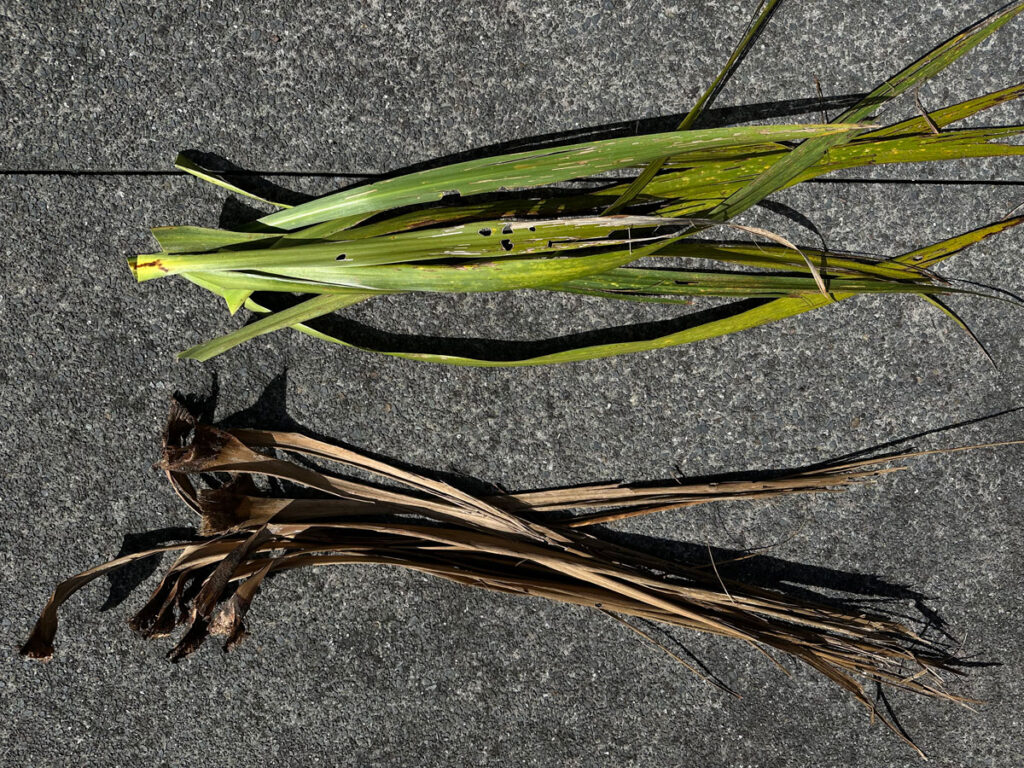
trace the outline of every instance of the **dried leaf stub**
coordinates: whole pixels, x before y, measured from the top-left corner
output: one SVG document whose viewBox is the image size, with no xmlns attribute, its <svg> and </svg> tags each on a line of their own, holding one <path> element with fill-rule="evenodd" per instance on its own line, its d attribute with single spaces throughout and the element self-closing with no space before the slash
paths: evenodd
<svg viewBox="0 0 1024 768">
<path fill-rule="evenodd" d="M 258 430 L 222 430 L 199 423 L 177 403 L 171 409 L 160 468 L 185 481 L 174 486 L 202 517 L 202 538 L 125 556 L 63 581 L 51 597 L 21 653 L 36 658 L 49 658 L 57 625 L 57 609 L 71 594 L 97 576 L 157 552 L 179 551 L 177 558 L 130 625 L 145 637 L 163 637 L 184 624 L 185 632 L 168 655 L 175 662 L 198 650 L 210 635 L 223 636 L 228 650 L 246 637 L 245 614 L 269 573 L 326 565 L 383 564 L 412 569 L 469 586 L 590 607 L 625 619 L 631 617 L 731 638 L 796 657 L 845 689 L 884 723 L 864 685 L 875 682 L 933 697 L 964 701 L 946 691 L 936 673 L 956 663 L 942 648 L 889 618 L 841 608 L 729 578 L 715 564 L 682 564 L 619 545 L 583 529 L 592 524 L 716 501 L 747 500 L 789 494 L 835 492 L 900 469 L 912 453 L 815 467 L 756 480 L 691 483 L 677 481 L 641 485 L 603 484 L 477 498 L 449 484 L 301 434 Z M 277 478 L 321 492 L 319 498 L 275 497 L 260 492 L 260 476 Z M 283 457 L 296 454 L 367 473 L 388 484 L 382 485 L 314 469 Z M 198 474 L 213 472 L 228 478 L 220 488 L 197 488 Z"/>
</svg>

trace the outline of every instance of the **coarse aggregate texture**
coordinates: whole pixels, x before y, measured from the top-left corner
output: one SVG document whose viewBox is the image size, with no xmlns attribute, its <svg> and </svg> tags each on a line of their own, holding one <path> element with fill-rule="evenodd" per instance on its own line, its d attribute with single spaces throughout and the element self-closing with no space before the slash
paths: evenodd
<svg viewBox="0 0 1024 768">
<path fill-rule="evenodd" d="M 155 584 L 156 570 L 128 596 L 103 578 L 66 604 L 53 662 L 26 662 L 15 653 L 55 583 L 118 552 L 124 537 L 191 526 L 194 521 L 151 466 L 170 393 L 219 391 L 216 417 L 253 426 L 301 426 L 388 457 L 517 489 L 622 478 L 633 480 L 798 466 L 1024 405 L 1024 314 L 1006 304 L 955 302 L 1000 365 L 995 371 L 960 330 L 925 303 L 895 296 L 859 299 L 765 328 L 680 349 L 549 368 L 500 370 L 449 369 L 340 349 L 289 331 L 257 339 L 207 364 L 175 362 L 174 352 L 238 325 L 209 294 L 181 280 L 133 285 L 123 257 L 152 248 L 146 227 L 170 222 L 215 226 L 227 195 L 184 176 L 70 175 L 70 170 L 164 170 L 179 149 L 198 148 L 260 170 L 374 173 L 516 138 L 682 113 L 728 55 L 750 11 L 749 2 L 218 2 L 8 0 L 0 10 L 6 60 L 0 79 L 0 167 L 54 174 L 0 174 L 0 468 L 0 748 L 3 765 L 760 766 L 917 765 L 920 760 L 836 688 L 786 660 L 790 679 L 757 652 L 727 641 L 679 633 L 674 636 L 744 697 L 726 697 L 608 618 L 584 610 L 480 592 L 380 566 L 290 573 L 265 584 L 249 616 L 253 637 L 228 656 L 211 644 L 179 666 L 163 660 L 168 641 L 141 642 L 123 623 Z M 764 581 L 899 597 L 911 624 L 924 626 L 923 608 L 939 613 L 976 659 L 999 664 L 971 669 L 953 691 L 986 700 L 976 711 L 902 695 L 890 696 L 901 723 L 939 766 L 1020 766 L 1023 758 L 1024 635 L 1019 622 L 1024 448 L 921 459 L 910 470 L 848 494 L 697 509 L 615 527 L 648 547 L 675 540 L 682 557 L 706 558 L 705 543 L 726 550 L 771 546 L 753 574 Z M 1001 2 L 820 2 L 786 2 L 721 99 L 725 107 L 815 97 L 815 76 L 827 96 L 862 92 Z M 892 255 L 994 220 L 1021 203 L 1021 187 L 989 185 L 816 184 L 787 191 L 743 219 L 815 245 L 817 237 L 778 213 L 794 210 L 811 221 L 830 246 Z M 392 332 L 525 339 L 674 316 L 664 308 L 535 293 L 381 299 L 351 310 L 352 318 Z M 923 104 L 938 106 L 1016 82 L 1024 59 L 1024 24 L 1018 20 L 920 91 Z M 1014 232 L 952 259 L 943 273 L 1024 290 L 1024 236 Z M 921 179 L 1022 179 L 1020 161 L 1002 160 L 855 174 Z M 1024 411 L 913 440 L 927 448 L 1024 437 Z M 312 193 L 331 191 L 340 179 L 277 177 L 281 184 Z M 992 121 L 1022 121 L 1019 104 L 991 112 Z"/>
</svg>

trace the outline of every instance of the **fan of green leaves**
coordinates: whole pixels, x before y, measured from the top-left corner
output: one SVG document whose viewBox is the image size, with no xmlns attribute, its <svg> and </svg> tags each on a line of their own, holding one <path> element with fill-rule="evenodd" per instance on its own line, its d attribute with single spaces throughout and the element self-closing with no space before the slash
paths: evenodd
<svg viewBox="0 0 1024 768">
<path fill-rule="evenodd" d="M 937 262 L 1023 221 L 1023 216 L 1007 218 L 919 250 L 885 259 L 799 247 L 770 233 L 730 223 L 732 219 L 775 192 L 837 170 L 871 165 L 1021 155 L 1024 147 L 1014 142 L 1024 125 L 947 130 L 947 126 L 1024 94 L 1023 83 L 887 126 L 867 122 L 882 105 L 936 75 L 1024 10 L 1024 0 L 1013 2 L 927 53 L 828 124 L 692 128 L 782 0 L 770 0 L 759 7 L 731 59 L 676 131 L 557 146 L 460 162 L 362 184 L 294 207 L 265 200 L 281 209 L 235 231 L 184 226 L 154 228 L 160 252 L 129 259 L 138 281 L 178 274 L 224 298 L 232 314 L 242 307 L 265 316 L 229 334 L 186 350 L 180 356 L 204 361 L 256 336 L 287 327 L 345 346 L 358 345 L 307 324 L 317 318 L 374 297 L 411 292 L 482 292 L 523 289 L 567 292 L 620 300 L 689 304 L 696 295 L 764 300 L 670 334 L 617 343 L 581 346 L 519 360 L 500 355 L 478 358 L 397 349 L 371 350 L 411 359 L 462 365 L 517 366 L 583 360 L 683 344 L 770 323 L 864 293 L 914 294 L 958 319 L 941 297 L 978 292 L 955 287 L 930 270 Z M 178 168 L 243 195 L 255 196 L 181 156 Z M 643 264 L 651 256 L 708 265 L 701 269 L 667 269 Z M 266 292 L 299 295 L 293 306 L 270 312 Z M 716 241 L 697 236 L 725 226 L 749 239 Z M 584 192 L 564 185 L 581 179 L 597 183 Z"/>
</svg>

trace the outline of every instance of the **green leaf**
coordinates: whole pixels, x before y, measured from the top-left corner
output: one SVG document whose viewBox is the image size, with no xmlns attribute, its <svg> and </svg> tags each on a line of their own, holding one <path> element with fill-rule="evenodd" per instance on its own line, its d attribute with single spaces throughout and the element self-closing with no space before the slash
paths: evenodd
<svg viewBox="0 0 1024 768">
<path fill-rule="evenodd" d="M 217 274 L 195 272 L 184 276 L 195 284 L 208 290 L 224 299 L 231 315 L 234 315 L 237 311 L 251 295 L 252 290 L 248 288 L 234 288 L 224 284 L 221 280 L 217 280 Z"/>
<path fill-rule="evenodd" d="M 735 241 L 718 242 L 695 239 L 687 239 L 672 243 L 658 251 L 657 256 L 712 260 L 721 263 L 800 272 L 808 271 L 804 259 L 790 248 L 767 243 Z M 929 279 L 919 269 L 893 263 L 889 260 L 875 259 L 837 252 L 801 247 L 800 252 L 820 270 L 832 276 L 875 276 L 900 280 Z"/>
<path fill-rule="evenodd" d="M 932 120 L 940 128 L 972 116 L 984 110 L 1014 101 L 1024 94 L 1024 83 L 1022 83 L 928 113 Z M 904 121 L 869 132 L 860 138 L 867 140 L 917 133 L 926 133 L 931 130 L 923 116 L 918 116 Z"/>
<path fill-rule="evenodd" d="M 911 266 L 921 269 L 927 269 L 955 254 L 960 252 L 989 238 L 1024 223 L 1024 215 L 1007 218 L 999 221 L 907 253 L 889 260 L 893 263 Z"/>
<path fill-rule="evenodd" d="M 240 195 L 280 208 L 292 208 L 288 204 L 272 201 L 249 192 L 222 179 L 212 171 L 203 167 L 183 154 L 179 154 L 176 159 L 174 165 L 178 169 L 210 183 Z"/>
<path fill-rule="evenodd" d="M 388 210 L 408 205 L 432 202 L 453 195 L 468 196 L 510 189 L 535 187 L 643 164 L 655 158 L 701 148 L 780 141 L 850 132 L 861 127 L 846 125 L 777 126 L 731 127 L 692 131 L 683 131 L 604 140 L 510 154 L 463 162 L 374 182 L 349 189 L 259 219 L 262 224 L 288 230 L 345 216 Z"/>
<path fill-rule="evenodd" d="M 315 263 L 318 259 L 333 259 L 345 250 L 339 242 L 327 241 L 276 249 L 259 248 L 197 253 L 177 254 L 157 253 L 140 255 L 134 261 L 133 272 L 139 282 L 192 271 L 217 271 L 235 269 L 257 269 L 266 265 L 303 264 Z"/>
<path fill-rule="evenodd" d="M 858 122 L 870 116 L 880 106 L 941 71 L 978 45 L 1024 10 L 1024 0 L 1019 0 L 1010 3 L 934 49 L 876 88 L 860 102 L 837 118 L 834 122 L 841 123 Z"/>
<path fill-rule="evenodd" d="M 373 212 L 366 212 L 332 219 L 295 231 L 287 233 L 282 237 L 278 247 L 291 240 L 347 239 L 352 228 L 357 226 L 371 216 Z"/>
<path fill-rule="evenodd" d="M 139 281 L 178 273 L 224 299 L 233 313 L 242 305 L 265 313 L 253 291 L 292 292 L 313 297 L 185 353 L 204 359 L 260 334 L 288 326 L 342 344 L 307 325 L 310 319 L 375 295 L 423 291 L 470 292 L 541 288 L 621 300 L 683 303 L 694 295 L 770 299 L 755 307 L 741 305 L 729 316 L 628 342 L 578 346 L 567 336 L 560 352 L 521 359 L 480 359 L 388 349 L 398 356 L 464 365 L 534 365 L 674 346 L 771 322 L 862 293 L 915 293 L 960 321 L 938 296 L 975 293 L 950 286 L 927 269 L 967 246 L 1020 223 L 1018 216 L 892 259 L 877 261 L 854 255 L 799 248 L 773 234 L 761 232 L 772 244 L 697 241 L 692 234 L 727 220 L 777 190 L 835 170 L 880 164 L 1024 154 L 1020 144 L 998 142 L 1024 133 L 1024 126 L 945 131 L 937 128 L 1024 95 L 1024 85 L 1014 86 L 883 128 L 859 123 L 886 102 L 949 65 L 1024 9 L 1022 0 L 1011 4 L 925 55 L 874 91 L 830 126 L 758 126 L 669 133 L 589 142 L 479 159 L 363 184 L 266 217 L 236 233 L 195 227 L 164 227 L 153 230 L 162 252 L 128 260 Z M 690 128 L 717 93 L 779 0 L 763 3 L 732 58 L 680 126 Z M 759 268 L 770 272 L 651 269 L 629 263 L 653 254 Z M 564 190 L 508 193 L 589 177 L 604 187 L 577 194 Z M 183 157 L 180 168 L 233 191 L 248 194 Z M 654 216 L 593 216 L 609 202 Z M 599 174 L 643 167 L 629 183 L 612 184 Z"/>
<path fill-rule="evenodd" d="M 712 338 L 775 322 L 852 297 L 857 294 L 833 292 L 828 298 L 817 293 L 795 298 L 784 298 L 768 301 L 751 309 L 743 309 L 734 314 L 673 333 L 628 342 L 582 346 L 556 353 L 517 359 L 493 359 L 374 349 L 353 344 L 339 337 L 324 333 L 300 324 L 293 327 L 297 330 L 325 341 L 412 360 L 466 366 L 495 367 L 511 367 L 540 365 L 596 359 L 622 354 L 660 349 Z M 920 266 L 930 266 L 990 237 L 1024 221 L 1022 216 L 1001 221 L 890 259 L 886 263 Z"/>
<path fill-rule="evenodd" d="M 494 367 L 522 367 L 598 359 L 622 354 L 662 349 L 724 335 L 766 324 L 808 311 L 830 303 L 829 299 L 817 294 L 804 298 L 775 300 L 731 316 L 671 334 L 634 341 L 580 347 L 556 353 L 521 359 L 473 358 L 453 355 L 381 350 L 358 345 L 302 325 L 295 326 L 296 330 L 333 343 L 411 360 L 463 366 Z"/>
<path fill-rule="evenodd" d="M 267 242 L 280 238 L 280 234 L 273 234 L 250 232 L 239 232 L 190 226 L 166 226 L 153 228 L 151 232 L 165 253 L 189 253 L 211 251 L 226 247 L 261 242 Z"/>
<path fill-rule="evenodd" d="M 1024 126 L 1008 126 L 997 128 L 974 129 L 923 135 L 903 136 L 866 142 L 860 141 L 831 148 L 824 157 L 785 182 L 782 189 L 838 170 L 888 164 L 957 160 L 975 157 L 1024 156 L 1024 145 L 991 143 L 994 139 L 1018 136 L 1024 133 Z M 702 163 L 681 172 L 665 172 L 648 185 L 647 192 L 651 195 L 667 199 L 684 199 L 659 208 L 657 214 L 668 216 L 707 216 L 715 200 L 724 200 L 779 162 L 780 152 L 774 156 L 761 156 L 731 161 Z"/>
<path fill-rule="evenodd" d="M 599 293 L 609 298 L 631 298 L 638 294 L 655 297 L 680 296 L 704 296 L 762 298 L 793 297 L 820 293 L 819 285 L 813 278 L 772 273 L 688 271 L 639 268 L 618 268 L 557 285 L 552 289 L 578 292 Z M 955 289 L 937 284 L 864 277 L 856 278 L 828 278 L 827 287 L 829 292 L 848 293 L 891 293 L 938 294 L 960 292 Z"/>
<path fill-rule="evenodd" d="M 459 265 L 401 264 L 350 268 L 343 277 L 349 287 L 375 291 L 402 292 L 418 291 L 459 293 L 504 291 L 547 286 L 617 267 L 649 254 L 656 248 L 656 244 L 637 248 L 611 250 L 593 255 L 553 257 L 549 256 L 467 261 Z M 306 270 L 289 270 L 295 278 L 307 276 L 313 280 L 322 273 L 313 268 Z"/>
<path fill-rule="evenodd" d="M 351 294 L 349 295 L 321 295 L 307 300 L 291 308 L 279 311 L 245 326 L 231 333 L 208 342 L 193 347 L 179 354 L 178 358 L 193 359 L 205 361 L 239 344 L 270 332 L 298 324 L 343 308 L 372 297 L 375 294 Z"/>
<path fill-rule="evenodd" d="M 965 54 L 1024 10 L 1024 0 L 1020 0 L 996 12 L 936 48 L 875 89 L 860 102 L 836 119 L 835 123 L 854 123 L 869 117 L 880 106 L 942 70 Z M 787 185 L 804 171 L 816 163 L 832 148 L 856 138 L 856 132 L 824 136 L 808 139 L 756 178 L 731 195 L 707 214 L 708 218 L 729 219 Z"/>
<path fill-rule="evenodd" d="M 766 5 L 763 1 L 749 23 L 745 33 L 722 69 L 706 90 L 702 94 L 677 128 L 680 131 L 689 130 L 712 103 L 745 55 L 747 50 L 776 10 L 782 0 L 769 0 Z M 669 159 L 669 156 L 663 156 L 650 162 L 637 177 L 603 213 L 608 216 L 617 212 L 636 199 Z"/>
<path fill-rule="evenodd" d="M 306 279 L 335 284 L 360 284 L 366 267 L 435 260 L 469 260 L 520 259 L 532 256 L 562 256 L 574 251 L 612 248 L 628 257 L 632 249 L 639 250 L 651 242 L 668 240 L 689 225 L 658 217 L 587 217 L 513 222 L 492 220 L 362 239 L 317 241 L 272 248 L 238 249 L 199 253 L 151 254 L 138 257 L 134 271 L 139 282 L 194 271 L 258 270 L 265 274 Z M 445 266 L 455 272 L 463 267 Z"/>
<path fill-rule="evenodd" d="M 548 219 L 584 213 L 600 207 L 604 202 L 604 198 L 597 195 L 583 194 L 548 198 L 538 197 L 521 197 L 462 205 L 434 205 L 395 215 L 356 227 L 345 232 L 341 239 L 361 239 L 444 224 L 512 218 Z M 289 236 L 298 237 L 307 230 L 300 230 Z"/>
<path fill-rule="evenodd" d="M 214 292 L 220 295 L 219 291 L 232 291 L 237 293 L 266 292 L 354 294 L 363 294 L 368 291 L 341 285 L 336 285 L 306 280 L 286 278 L 252 272 L 236 272 L 232 271 L 214 272 L 195 271 L 181 274 L 185 278 L 202 285 L 214 285 L 218 287 Z"/>
</svg>

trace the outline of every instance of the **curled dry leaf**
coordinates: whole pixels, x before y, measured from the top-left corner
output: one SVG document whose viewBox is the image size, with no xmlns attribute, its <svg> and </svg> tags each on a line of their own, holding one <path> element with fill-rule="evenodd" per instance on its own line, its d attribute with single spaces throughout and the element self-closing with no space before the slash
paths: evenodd
<svg viewBox="0 0 1024 768">
<path fill-rule="evenodd" d="M 178 493 L 201 517 L 200 538 L 121 557 L 72 577 L 56 588 L 21 653 L 42 660 L 52 656 L 58 608 L 70 595 L 96 577 L 150 555 L 175 550 L 179 555 L 130 625 L 144 637 L 165 636 L 184 624 L 185 632 L 168 655 L 176 661 L 196 651 L 211 634 L 225 636 L 228 649 L 246 637 L 245 615 L 260 585 L 268 575 L 297 568 L 355 564 L 383 564 L 407 568 L 473 587 L 590 607 L 624 620 L 634 618 L 726 637 L 793 656 L 841 686 L 884 723 L 864 685 L 878 683 L 938 698 L 967 701 L 946 691 L 937 673 L 953 670 L 954 660 L 939 646 L 887 617 L 843 609 L 723 577 L 717 567 L 684 565 L 608 541 L 586 528 L 596 523 L 723 500 L 745 500 L 793 494 L 838 492 L 875 477 L 904 469 L 903 461 L 918 454 L 901 454 L 821 466 L 761 480 L 708 483 L 671 482 L 640 485 L 612 483 L 479 497 L 432 478 L 299 433 L 246 429 L 223 430 L 197 421 L 180 403 L 172 403 L 159 466 Z M 270 496 L 259 491 L 259 478 L 276 478 L 321 493 L 317 498 Z M 310 459 L 370 474 L 379 484 L 311 468 Z M 219 488 L 198 488 L 194 479 L 201 473 L 228 478 Z M 302 456 L 302 465 L 274 454 Z"/>
</svg>

